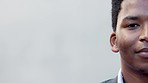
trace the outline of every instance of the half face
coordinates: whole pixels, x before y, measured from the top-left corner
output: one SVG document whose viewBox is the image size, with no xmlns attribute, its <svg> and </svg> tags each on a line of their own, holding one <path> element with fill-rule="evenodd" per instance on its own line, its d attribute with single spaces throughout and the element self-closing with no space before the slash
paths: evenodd
<svg viewBox="0 0 148 83">
<path fill-rule="evenodd" d="M 110 40 L 113 52 L 119 52 L 121 56 L 122 66 L 122 67 L 137 70 L 135 71 L 140 71 L 148 74 L 148 0 L 123 0 L 122 4 L 121 5 L 121 9 L 119 13 L 117 23 L 117 28 L 115 33 L 114 31 L 111 35 Z"/>
</svg>

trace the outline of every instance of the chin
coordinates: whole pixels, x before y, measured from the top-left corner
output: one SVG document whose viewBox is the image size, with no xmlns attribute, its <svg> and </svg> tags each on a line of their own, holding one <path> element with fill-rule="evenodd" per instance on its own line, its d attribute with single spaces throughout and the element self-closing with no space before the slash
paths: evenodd
<svg viewBox="0 0 148 83">
<path fill-rule="evenodd" d="M 144 66 L 140 68 L 137 68 L 137 70 L 135 70 L 141 74 L 146 75 L 148 75 L 148 66 Z"/>
<path fill-rule="evenodd" d="M 147 75 L 148 77 L 148 70 L 144 69 L 139 69 L 138 72 L 139 72 L 143 75 Z"/>
</svg>

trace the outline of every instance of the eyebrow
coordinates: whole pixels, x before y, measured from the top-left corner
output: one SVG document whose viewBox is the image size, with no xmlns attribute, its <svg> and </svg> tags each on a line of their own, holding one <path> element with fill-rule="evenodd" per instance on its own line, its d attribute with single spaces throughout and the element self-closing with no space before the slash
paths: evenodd
<svg viewBox="0 0 148 83">
<path fill-rule="evenodd" d="M 123 19 L 124 20 L 138 20 L 140 18 L 136 16 L 128 16 Z"/>
</svg>

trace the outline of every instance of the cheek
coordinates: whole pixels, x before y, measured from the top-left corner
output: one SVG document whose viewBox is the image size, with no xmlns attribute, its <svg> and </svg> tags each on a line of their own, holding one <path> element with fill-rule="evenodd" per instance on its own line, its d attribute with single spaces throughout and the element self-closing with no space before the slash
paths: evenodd
<svg viewBox="0 0 148 83">
<path fill-rule="evenodd" d="M 125 54 L 129 53 L 133 51 L 135 47 L 137 38 L 136 38 L 133 36 L 129 34 L 127 35 L 128 34 L 122 35 L 121 33 L 121 36 L 117 38 L 117 44 L 119 51 L 119 52 L 123 54 L 124 53 Z"/>
<path fill-rule="evenodd" d="M 123 61 L 129 64 L 130 64 L 134 63 L 132 62 L 133 60 L 134 55 L 133 57 L 134 53 L 133 55 L 134 52 L 134 44 L 133 40 L 134 42 L 133 38 L 129 38 L 128 36 L 123 36 L 119 38 L 118 37 L 117 43 L 118 41 L 117 45 L 118 43 L 118 47 L 120 55 Z"/>
</svg>

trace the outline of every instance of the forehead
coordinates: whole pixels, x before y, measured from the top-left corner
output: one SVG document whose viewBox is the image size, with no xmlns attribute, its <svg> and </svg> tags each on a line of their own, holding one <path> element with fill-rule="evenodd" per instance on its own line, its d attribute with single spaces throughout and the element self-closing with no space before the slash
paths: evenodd
<svg viewBox="0 0 148 83">
<path fill-rule="evenodd" d="M 123 0 L 123 2 L 121 4 L 121 9 L 118 15 L 117 24 L 117 28 L 120 27 L 121 22 L 122 24 L 123 19 L 129 16 L 140 17 L 144 17 L 142 18 L 148 19 L 148 0 Z"/>
<path fill-rule="evenodd" d="M 135 15 L 139 15 L 143 14 L 144 16 L 144 14 L 148 15 L 148 0 L 123 0 L 123 2 L 121 4 L 121 9 L 119 13 L 120 15 L 120 13 L 126 15 L 130 14 Z"/>
</svg>

